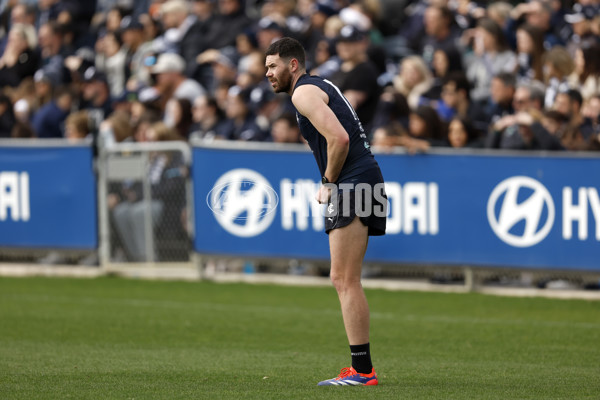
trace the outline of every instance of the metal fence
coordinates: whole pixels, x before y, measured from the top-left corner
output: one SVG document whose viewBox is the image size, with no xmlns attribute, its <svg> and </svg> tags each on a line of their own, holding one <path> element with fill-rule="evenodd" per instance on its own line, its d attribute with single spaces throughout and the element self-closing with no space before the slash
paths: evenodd
<svg viewBox="0 0 600 400">
<path fill-rule="evenodd" d="M 164 142 L 160 143 L 122 143 L 99 149 L 97 161 L 98 181 L 99 235 L 99 264 L 104 267 L 136 263 L 147 265 L 159 263 L 191 262 L 191 248 L 193 205 L 191 198 L 191 181 L 189 177 L 191 158 L 189 146 L 182 142 Z"/>
</svg>

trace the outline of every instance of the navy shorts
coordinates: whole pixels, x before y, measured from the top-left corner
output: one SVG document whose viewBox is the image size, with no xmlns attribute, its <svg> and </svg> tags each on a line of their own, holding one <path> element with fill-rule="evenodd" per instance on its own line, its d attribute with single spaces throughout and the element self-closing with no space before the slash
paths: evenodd
<svg viewBox="0 0 600 400">
<path fill-rule="evenodd" d="M 372 188 L 371 190 L 345 191 L 339 190 L 337 197 L 337 202 L 333 197 L 327 208 L 325 218 L 325 231 L 328 235 L 331 230 L 344 227 L 350 224 L 358 216 L 363 225 L 368 226 L 368 236 L 380 236 L 385 234 L 387 215 L 387 197 L 383 188 L 377 197 Z"/>
</svg>

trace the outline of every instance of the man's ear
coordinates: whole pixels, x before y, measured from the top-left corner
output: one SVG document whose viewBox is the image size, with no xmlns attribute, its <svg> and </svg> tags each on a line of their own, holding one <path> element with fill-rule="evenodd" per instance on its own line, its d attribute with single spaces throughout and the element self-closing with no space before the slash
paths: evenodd
<svg viewBox="0 0 600 400">
<path fill-rule="evenodd" d="M 296 72 L 297 71 L 299 67 L 299 63 L 297 59 L 296 58 L 292 58 L 290 61 L 290 69 L 292 73 Z"/>
</svg>

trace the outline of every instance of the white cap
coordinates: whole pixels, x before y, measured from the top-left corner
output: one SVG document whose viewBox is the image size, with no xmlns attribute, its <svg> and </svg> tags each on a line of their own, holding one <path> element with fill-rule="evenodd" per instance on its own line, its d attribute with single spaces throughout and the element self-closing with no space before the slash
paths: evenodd
<svg viewBox="0 0 600 400">
<path fill-rule="evenodd" d="M 185 61 L 180 55 L 173 53 L 162 53 L 158 58 L 156 63 L 151 70 L 153 74 L 158 74 L 168 72 L 177 72 L 182 73 L 185 69 Z"/>
</svg>

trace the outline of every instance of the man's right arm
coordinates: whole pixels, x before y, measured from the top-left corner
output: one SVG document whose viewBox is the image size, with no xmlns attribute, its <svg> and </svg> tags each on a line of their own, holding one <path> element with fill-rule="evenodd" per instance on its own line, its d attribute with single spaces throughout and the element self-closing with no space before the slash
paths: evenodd
<svg viewBox="0 0 600 400">
<path fill-rule="evenodd" d="M 328 105 L 328 95 L 315 85 L 303 85 L 296 89 L 292 97 L 292 101 L 299 113 L 305 116 L 318 131 L 327 140 L 327 152 L 328 160 L 325 175 L 330 182 L 335 182 L 338 178 L 349 150 L 349 136 L 337 117 Z"/>
<path fill-rule="evenodd" d="M 337 117 L 328 105 L 329 98 L 326 93 L 316 86 L 312 85 L 304 85 L 295 89 L 292 97 L 292 101 L 298 112 L 306 117 L 322 136 L 324 136 L 327 142 L 327 166 L 324 174 L 329 182 L 336 182 L 338 179 L 347 156 L 349 149 L 349 136 Z M 331 195 L 329 189 L 325 186 L 321 186 L 316 196 L 316 200 L 322 204 L 327 203 Z"/>
</svg>

